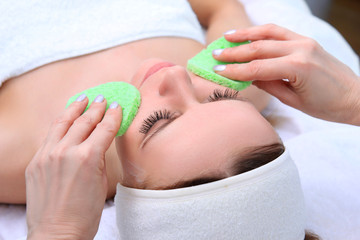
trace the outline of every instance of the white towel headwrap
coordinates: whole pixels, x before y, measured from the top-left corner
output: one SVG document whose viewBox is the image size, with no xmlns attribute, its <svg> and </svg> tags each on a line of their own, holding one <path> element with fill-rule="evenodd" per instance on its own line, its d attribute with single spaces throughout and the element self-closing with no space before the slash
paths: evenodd
<svg viewBox="0 0 360 240">
<path fill-rule="evenodd" d="M 197 186 L 172 190 L 143 190 L 124 187 L 118 184 L 115 200 L 117 215 L 117 223 L 121 239 L 178 240 L 224 239 L 251 240 L 303 240 L 305 235 L 305 209 L 303 195 L 297 169 L 287 150 L 282 155 L 270 163 L 248 172 L 214 182 Z"/>
</svg>

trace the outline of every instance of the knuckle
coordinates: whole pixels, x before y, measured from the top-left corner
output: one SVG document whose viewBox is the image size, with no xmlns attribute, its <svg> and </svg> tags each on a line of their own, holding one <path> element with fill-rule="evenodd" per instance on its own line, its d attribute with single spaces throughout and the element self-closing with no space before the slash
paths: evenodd
<svg viewBox="0 0 360 240">
<path fill-rule="evenodd" d="M 35 164 L 31 162 L 26 168 L 25 171 L 25 178 L 27 179 L 34 175 L 34 170 L 37 168 L 34 166 Z"/>
<path fill-rule="evenodd" d="M 62 146 L 59 146 L 57 147 L 51 151 L 50 150 L 49 156 L 49 160 L 52 161 L 60 161 L 65 158 L 66 152 L 66 148 Z"/>
<path fill-rule="evenodd" d="M 29 163 L 26 167 L 25 172 L 25 177 L 28 178 L 33 177 L 39 170 L 43 168 L 47 159 L 47 156 L 44 151 L 38 151 L 34 157 Z"/>
<path fill-rule="evenodd" d="M 278 26 L 274 24 L 270 23 L 265 25 L 264 25 L 259 34 L 260 37 L 263 38 L 270 38 L 275 34 L 280 32 L 281 31 L 281 27 Z"/>
<path fill-rule="evenodd" d="M 276 24 L 272 23 L 267 23 L 269 24 L 265 24 L 265 27 L 269 29 L 273 29 L 278 27 Z"/>
<path fill-rule="evenodd" d="M 86 163 L 90 158 L 93 154 L 94 150 L 91 149 L 93 148 L 83 148 L 77 152 L 77 157 L 78 161 L 80 161 L 82 163 Z"/>
<path fill-rule="evenodd" d="M 273 32 L 279 30 L 279 26 L 275 24 L 271 23 L 265 25 L 265 30 L 268 32 Z"/>
<path fill-rule="evenodd" d="M 250 51 L 254 53 L 252 54 L 255 54 L 259 53 L 259 52 L 263 46 L 264 42 L 263 40 L 257 40 L 259 41 L 255 41 L 249 44 L 248 45 Z"/>
<path fill-rule="evenodd" d="M 251 75 L 255 77 L 258 76 L 261 70 L 261 62 L 257 60 L 253 60 L 255 61 L 251 61 L 248 65 L 248 70 Z"/>
<path fill-rule="evenodd" d="M 306 64 L 306 59 L 304 55 L 303 54 L 299 54 L 293 57 L 294 58 L 289 59 L 289 64 L 293 66 L 295 70 L 296 69 L 302 70 Z"/>
<path fill-rule="evenodd" d="M 98 125 L 101 130 L 105 132 L 113 134 L 117 132 L 117 123 L 116 125 L 115 121 L 104 121 L 102 122 Z"/>
<path fill-rule="evenodd" d="M 318 49 L 319 45 L 314 39 L 309 38 L 305 38 L 302 42 L 301 44 L 304 46 L 307 51 L 308 54 L 312 54 Z"/>
<path fill-rule="evenodd" d="M 306 53 L 302 52 L 298 54 L 297 54 L 290 60 L 290 64 L 296 67 L 297 68 L 303 68 L 307 66 L 308 64 L 309 66 L 309 59 Z"/>
<path fill-rule="evenodd" d="M 241 51 L 238 47 L 230 47 L 232 48 L 228 48 L 224 49 L 221 55 L 221 60 L 225 60 L 229 62 L 233 61 L 234 62 L 238 61 L 239 55 L 243 55 L 238 53 Z"/>
<path fill-rule="evenodd" d="M 270 23 L 272 24 L 267 24 L 266 30 L 266 34 L 268 37 L 277 36 L 282 36 L 282 38 L 286 38 L 288 35 L 288 30 L 280 26 Z"/>
<path fill-rule="evenodd" d="M 70 125 L 72 122 L 70 118 L 65 115 L 63 116 L 58 117 L 53 121 L 52 125 L 54 126 L 61 125 Z"/>
<path fill-rule="evenodd" d="M 95 121 L 94 118 L 93 118 L 90 116 L 83 115 L 81 116 L 75 120 L 76 125 L 77 124 L 91 126 L 95 125 Z"/>
<path fill-rule="evenodd" d="M 76 154 L 76 161 L 78 161 L 82 167 L 87 167 L 91 166 L 93 162 L 92 160 L 94 159 L 98 159 L 99 157 L 98 148 L 94 146 L 87 146 L 79 149 Z"/>
<path fill-rule="evenodd" d="M 249 44 L 248 45 L 250 50 L 256 52 L 260 49 L 262 42 L 261 40 L 253 42 L 252 42 Z"/>
</svg>

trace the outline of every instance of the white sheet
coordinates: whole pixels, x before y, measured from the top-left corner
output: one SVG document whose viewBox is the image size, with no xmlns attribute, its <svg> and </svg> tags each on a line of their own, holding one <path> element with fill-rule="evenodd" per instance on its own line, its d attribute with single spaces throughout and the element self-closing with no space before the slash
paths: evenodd
<svg viewBox="0 0 360 240">
<path fill-rule="evenodd" d="M 359 142 L 360 132 L 360 127 L 348 128 L 350 129 L 338 128 L 308 132 L 292 139 L 286 142 L 291 154 L 295 162 L 298 167 L 307 207 L 307 227 L 319 235 L 325 240 L 333 240 L 337 239 L 356 240 L 360 239 L 360 146 Z"/>
<path fill-rule="evenodd" d="M 360 161 L 359 156 L 360 142 L 358 138 L 360 134 L 359 128 L 342 124 L 332 123 L 309 117 L 301 112 L 283 105 L 277 100 L 273 98 L 266 112 L 276 121 L 275 127 L 295 157 L 300 173 L 303 178 L 303 186 L 308 206 L 309 218 L 308 227 L 323 235 L 325 240 L 338 239 L 356 239 L 360 234 L 359 220 L 360 212 L 359 185 Z M 309 10 L 303 0 L 241 0 L 254 24 L 276 23 L 317 40 L 325 49 L 349 66 L 359 75 L 359 59 L 339 33 L 328 24 L 311 15 Z M 26 238 L 26 227 L 25 206 L 20 206 L 0 204 L 0 240 Z M 118 239 L 115 216 L 115 209 L 112 201 L 108 201 L 104 209 L 98 233 L 95 239 Z"/>
</svg>

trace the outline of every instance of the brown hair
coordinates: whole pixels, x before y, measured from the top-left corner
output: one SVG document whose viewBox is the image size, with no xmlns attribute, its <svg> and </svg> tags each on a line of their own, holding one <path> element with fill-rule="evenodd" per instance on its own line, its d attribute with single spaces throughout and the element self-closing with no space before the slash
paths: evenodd
<svg viewBox="0 0 360 240">
<path fill-rule="evenodd" d="M 305 236 L 304 240 L 321 240 L 321 238 L 317 235 L 309 231 L 307 231 L 305 232 Z"/>
<path fill-rule="evenodd" d="M 262 146 L 250 147 L 238 153 L 233 155 L 233 163 L 230 169 L 231 175 L 236 175 L 253 170 L 266 164 L 274 160 L 278 157 L 285 151 L 285 146 L 281 143 L 273 143 L 275 144 L 264 145 Z M 169 186 L 160 187 L 153 190 L 166 190 L 194 186 L 212 182 L 226 178 L 229 175 L 225 174 L 215 174 L 210 177 L 199 177 L 194 179 L 188 180 L 182 180 L 176 183 Z M 139 188 L 146 188 L 145 184 Z"/>
<path fill-rule="evenodd" d="M 247 148 L 243 153 L 236 154 L 235 160 L 233 166 L 231 167 L 232 175 L 237 175 L 260 167 L 276 159 L 285 151 L 285 146 L 281 143 L 274 143 L 274 144 L 252 147 Z"/>
</svg>

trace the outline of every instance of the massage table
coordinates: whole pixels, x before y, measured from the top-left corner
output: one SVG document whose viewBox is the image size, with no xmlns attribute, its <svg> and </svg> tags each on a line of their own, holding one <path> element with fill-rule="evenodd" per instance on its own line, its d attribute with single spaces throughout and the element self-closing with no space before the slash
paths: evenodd
<svg viewBox="0 0 360 240">
<path fill-rule="evenodd" d="M 353 240 L 360 239 L 360 127 L 324 121 L 309 116 L 299 111 L 282 104 L 279 100 L 273 98 L 263 114 L 274 122 L 274 126 L 290 152 L 298 167 L 306 202 L 308 219 L 307 228 L 320 235 L 324 240 L 341 239 Z M 298 33 L 315 39 L 329 52 L 351 68 L 359 76 L 359 58 L 340 34 L 329 24 L 312 15 L 304 0 L 240 0 L 244 5 L 254 25 L 274 23 L 292 30 Z M 27 230 L 26 225 L 26 207 L 22 205 L 0 204 L 0 240 L 26 239 Z M 119 239 L 116 223 L 115 208 L 113 200 L 108 200 L 105 205 L 96 239 Z"/>
</svg>

